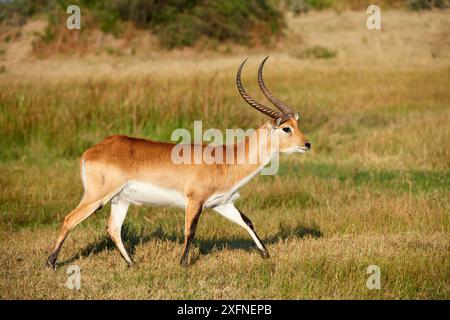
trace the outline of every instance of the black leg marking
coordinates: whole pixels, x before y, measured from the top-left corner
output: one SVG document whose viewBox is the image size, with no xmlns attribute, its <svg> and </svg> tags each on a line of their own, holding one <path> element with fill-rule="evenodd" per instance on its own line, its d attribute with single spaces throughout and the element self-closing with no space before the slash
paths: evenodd
<svg viewBox="0 0 450 320">
<path fill-rule="evenodd" d="M 59 252 L 62 246 L 62 242 L 57 249 L 52 252 L 51 253 L 48 257 L 45 264 L 45 267 L 47 267 L 51 268 L 55 270 L 56 268 L 56 263 Z"/>
<path fill-rule="evenodd" d="M 57 254 L 51 253 L 53 254 L 50 254 L 46 261 L 45 266 L 46 267 L 54 269 L 56 269 L 56 264 Z"/>
<path fill-rule="evenodd" d="M 190 237 L 189 236 L 188 241 L 183 252 L 182 257 L 180 261 L 180 266 L 181 264 L 184 268 L 185 267 L 189 266 L 189 258 L 190 244 L 192 240 L 192 237 Z"/>
<path fill-rule="evenodd" d="M 256 232 L 256 231 L 250 219 L 239 210 L 238 210 L 242 219 L 249 227 L 254 233 L 256 237 L 259 241 L 263 248 L 263 250 L 261 250 L 258 246 L 258 250 L 263 259 L 271 258 L 270 257 L 269 253 L 266 247 L 261 240 Z"/>
<path fill-rule="evenodd" d="M 196 225 L 196 222 L 194 227 L 194 224 L 192 229 L 191 227 L 191 232 L 187 239 L 187 241 L 183 252 L 182 257 L 180 261 L 180 264 L 185 267 L 189 266 L 189 253 L 191 245 L 192 242 L 194 237 Z M 193 228 L 193 232 L 192 230 Z"/>
</svg>

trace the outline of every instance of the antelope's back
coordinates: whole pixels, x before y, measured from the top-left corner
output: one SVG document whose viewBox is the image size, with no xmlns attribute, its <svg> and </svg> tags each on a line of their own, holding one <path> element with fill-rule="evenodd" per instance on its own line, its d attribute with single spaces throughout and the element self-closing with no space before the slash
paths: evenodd
<svg viewBox="0 0 450 320">
<path fill-rule="evenodd" d="M 114 135 L 106 138 L 98 144 L 85 151 L 82 157 L 89 167 L 89 163 L 102 171 L 102 175 L 112 174 L 121 176 L 124 182 L 131 180 L 146 182 L 165 188 L 173 189 L 182 192 L 187 193 L 191 190 L 198 190 L 200 183 L 203 187 L 201 192 L 213 192 L 219 181 L 217 181 L 217 174 L 215 179 L 209 174 L 211 167 L 215 166 L 216 170 L 219 175 L 222 170 L 220 165 L 191 164 L 178 164 L 172 161 L 172 150 L 176 145 L 172 143 L 160 142 L 120 135 Z"/>
</svg>

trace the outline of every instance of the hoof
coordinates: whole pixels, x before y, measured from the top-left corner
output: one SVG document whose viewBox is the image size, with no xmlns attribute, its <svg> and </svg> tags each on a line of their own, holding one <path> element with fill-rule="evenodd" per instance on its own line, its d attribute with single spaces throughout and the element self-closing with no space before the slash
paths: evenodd
<svg viewBox="0 0 450 320">
<path fill-rule="evenodd" d="M 49 256 L 44 265 L 44 267 L 54 269 L 52 270 L 56 270 L 56 258 L 55 258 L 51 256 Z"/>
<path fill-rule="evenodd" d="M 268 251 L 259 250 L 259 252 L 262 258 L 265 259 L 269 259 L 270 257 L 270 255 Z"/>
<path fill-rule="evenodd" d="M 180 264 L 182 267 L 186 267 L 185 268 L 190 266 L 189 262 L 187 258 L 183 258 L 180 260 Z"/>
</svg>

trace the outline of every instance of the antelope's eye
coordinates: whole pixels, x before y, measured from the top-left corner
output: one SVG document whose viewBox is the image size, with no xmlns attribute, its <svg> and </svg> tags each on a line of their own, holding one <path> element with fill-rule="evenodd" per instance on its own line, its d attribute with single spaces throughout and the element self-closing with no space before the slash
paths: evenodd
<svg viewBox="0 0 450 320">
<path fill-rule="evenodd" d="M 291 133 L 291 128 L 289 127 L 285 127 L 281 129 L 283 130 L 283 131 L 287 133 Z"/>
</svg>

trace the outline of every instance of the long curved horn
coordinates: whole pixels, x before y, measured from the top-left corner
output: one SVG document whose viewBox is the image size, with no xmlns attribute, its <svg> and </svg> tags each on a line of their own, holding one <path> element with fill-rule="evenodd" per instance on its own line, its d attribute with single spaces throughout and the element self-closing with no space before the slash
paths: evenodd
<svg viewBox="0 0 450 320">
<path fill-rule="evenodd" d="M 263 68 L 266 61 L 269 57 L 267 56 L 261 63 L 259 67 L 258 74 L 258 82 L 261 90 L 267 99 L 271 101 L 280 111 L 287 115 L 294 115 L 294 113 L 292 109 L 272 95 L 270 91 L 267 88 L 264 82 L 262 72 L 263 72 Z"/>
<path fill-rule="evenodd" d="M 257 110 L 261 112 L 274 119 L 282 118 L 283 114 L 277 111 L 271 109 L 263 105 L 252 98 L 248 95 L 242 84 L 241 79 L 241 72 L 243 67 L 247 60 L 246 58 L 241 64 L 238 70 L 236 77 L 236 82 L 238 90 L 243 99 L 251 106 Z"/>
</svg>

